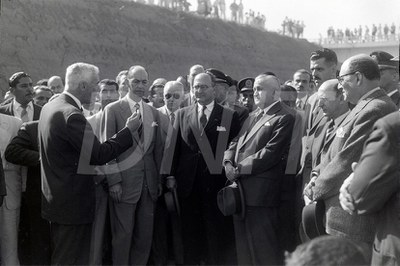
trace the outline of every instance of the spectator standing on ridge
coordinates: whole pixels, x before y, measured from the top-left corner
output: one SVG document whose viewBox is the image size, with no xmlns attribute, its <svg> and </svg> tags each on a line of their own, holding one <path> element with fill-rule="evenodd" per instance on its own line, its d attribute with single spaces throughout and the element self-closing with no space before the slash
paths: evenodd
<svg viewBox="0 0 400 266">
<path fill-rule="evenodd" d="M 236 0 L 234 0 L 232 4 L 230 5 L 231 15 L 231 20 L 235 22 L 238 22 L 238 11 L 239 7 L 236 2 Z"/>
<path fill-rule="evenodd" d="M 221 15 L 221 19 L 226 20 L 226 7 L 225 0 L 219 0 L 219 8 Z"/>
<path fill-rule="evenodd" d="M 240 2 L 238 6 L 238 21 L 241 25 L 243 22 L 243 15 L 244 7 L 242 1 L 243 0 L 240 0 Z"/>
</svg>

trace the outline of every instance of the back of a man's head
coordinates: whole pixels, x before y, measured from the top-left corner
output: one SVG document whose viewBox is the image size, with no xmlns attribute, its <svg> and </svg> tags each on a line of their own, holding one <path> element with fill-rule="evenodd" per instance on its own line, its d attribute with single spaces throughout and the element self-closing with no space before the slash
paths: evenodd
<svg viewBox="0 0 400 266">
<path fill-rule="evenodd" d="M 364 265 L 368 265 L 366 257 L 369 257 L 364 253 L 363 249 L 354 242 L 349 239 L 345 238 L 330 236 L 321 236 L 298 246 L 295 251 L 286 258 L 286 266 L 305 266 L 316 265 L 331 266 Z"/>
<path fill-rule="evenodd" d="M 68 91 L 72 91 L 76 89 L 81 82 L 90 82 L 92 81 L 94 77 L 99 75 L 99 71 L 98 67 L 95 66 L 90 64 L 79 62 L 80 63 L 75 63 L 67 67 L 65 79 L 66 87 L 65 89 Z"/>
</svg>

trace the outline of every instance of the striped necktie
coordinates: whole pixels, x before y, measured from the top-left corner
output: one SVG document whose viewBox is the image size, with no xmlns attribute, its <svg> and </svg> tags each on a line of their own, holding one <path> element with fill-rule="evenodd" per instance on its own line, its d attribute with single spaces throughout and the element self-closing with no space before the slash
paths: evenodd
<svg viewBox="0 0 400 266">
<path fill-rule="evenodd" d="M 137 102 L 134 107 L 135 108 L 135 112 L 139 115 L 140 115 L 140 118 L 141 122 L 137 131 L 140 139 L 141 139 L 142 135 L 143 127 L 143 122 L 140 111 L 140 106 Z"/>
<path fill-rule="evenodd" d="M 330 119 L 327 130 L 326 129 L 325 141 L 326 143 L 326 141 L 331 135 L 334 131 L 335 127 L 334 120 L 332 119 Z"/>
</svg>

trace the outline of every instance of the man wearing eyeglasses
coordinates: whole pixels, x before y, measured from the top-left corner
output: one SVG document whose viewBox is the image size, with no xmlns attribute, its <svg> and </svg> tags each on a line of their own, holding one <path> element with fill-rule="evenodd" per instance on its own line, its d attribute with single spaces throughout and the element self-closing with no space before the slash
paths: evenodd
<svg viewBox="0 0 400 266">
<path fill-rule="evenodd" d="M 148 86 L 148 72 L 141 66 L 132 66 L 127 73 L 129 84 L 129 93 L 123 98 L 106 106 L 102 118 L 103 130 L 102 134 L 104 139 L 112 136 L 124 126 L 126 119 L 134 113 L 138 114 L 141 124 L 138 129 L 133 135 L 133 140 L 137 145 L 129 149 L 115 160 L 108 164 L 106 176 L 109 189 L 110 200 L 110 208 L 112 243 L 112 259 L 114 265 L 147 265 L 152 241 L 155 203 L 161 192 L 160 165 L 162 160 L 163 142 L 160 127 L 160 115 L 157 109 L 143 102 L 142 98 Z"/>
<path fill-rule="evenodd" d="M 184 250 L 184 265 L 210 264 L 214 265 L 227 264 L 235 264 L 233 226 L 231 218 L 224 217 L 217 207 L 217 193 L 225 185 L 226 179 L 223 173 L 222 164 L 223 154 L 229 143 L 240 131 L 238 114 L 230 109 L 222 106 L 215 101 L 215 77 L 209 73 L 201 73 L 195 76 L 193 83 L 193 91 L 197 103 L 177 111 L 173 131 L 166 142 L 166 150 L 163 160 L 163 173 L 167 175 L 167 187 L 172 188 L 176 183 L 179 200 L 181 204 L 182 234 Z"/>
<path fill-rule="evenodd" d="M 168 124 L 164 124 L 162 125 L 162 129 L 166 132 L 167 132 L 169 124 L 173 125 L 174 121 L 175 121 L 176 111 L 179 109 L 182 102 L 184 98 L 184 95 L 183 84 L 177 81 L 169 81 L 165 84 L 163 97 L 164 99 L 165 105 L 157 109 L 166 116 L 163 116 L 169 119 L 163 121 L 168 121 Z"/>
<path fill-rule="evenodd" d="M 325 204 L 326 218 L 325 227 L 328 234 L 336 236 L 345 236 L 356 242 L 370 254 L 375 231 L 376 215 L 356 216 L 350 215 L 342 209 L 339 203 L 339 189 L 343 182 L 352 171 L 351 165 L 354 161 L 358 161 L 361 155 L 364 143 L 371 131 L 374 123 L 380 118 L 397 110 L 396 106 L 383 90 L 379 88 L 380 72 L 377 63 L 368 55 L 361 54 L 349 58 L 343 63 L 338 78 L 339 88 L 343 89 L 344 99 L 355 106 L 334 133 L 336 134 L 327 152 L 322 154 L 320 163 L 313 171 L 311 181 L 303 193 L 311 200 L 323 200 Z"/>
<path fill-rule="evenodd" d="M 400 108 L 400 103 L 399 80 L 399 72 L 398 63 L 392 60 L 394 57 L 390 54 L 386 52 L 382 51 L 373 51 L 370 55 L 378 64 L 381 76 L 380 81 L 380 87 L 385 90 L 389 97 L 391 98 L 398 108 Z"/>
</svg>

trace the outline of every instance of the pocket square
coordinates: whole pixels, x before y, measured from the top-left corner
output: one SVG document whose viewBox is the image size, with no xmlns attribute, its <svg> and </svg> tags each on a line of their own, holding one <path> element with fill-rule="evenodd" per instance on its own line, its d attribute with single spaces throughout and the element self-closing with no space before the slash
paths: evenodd
<svg viewBox="0 0 400 266">
<path fill-rule="evenodd" d="M 267 122 L 263 125 L 266 126 L 270 126 L 272 125 L 268 122 Z"/>
<path fill-rule="evenodd" d="M 336 136 L 340 138 L 344 138 L 345 137 L 345 133 L 343 127 L 339 127 L 336 132 Z"/>
<path fill-rule="evenodd" d="M 158 127 L 158 123 L 154 121 L 153 121 L 151 125 L 151 127 Z"/>
<path fill-rule="evenodd" d="M 224 132 L 226 131 L 226 128 L 223 126 L 217 126 L 217 131 Z"/>
</svg>

